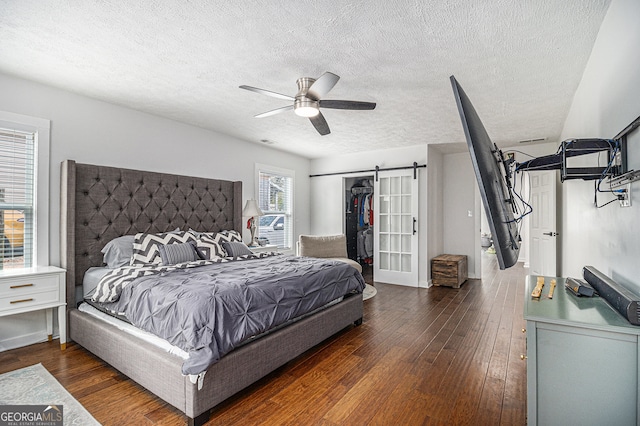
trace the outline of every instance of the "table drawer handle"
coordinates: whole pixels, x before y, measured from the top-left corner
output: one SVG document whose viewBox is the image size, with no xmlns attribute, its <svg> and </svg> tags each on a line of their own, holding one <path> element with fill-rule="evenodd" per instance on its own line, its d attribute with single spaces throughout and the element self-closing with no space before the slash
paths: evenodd
<svg viewBox="0 0 640 426">
<path fill-rule="evenodd" d="M 35 285 L 31 283 L 29 284 L 13 285 L 9 287 L 12 289 L 14 289 L 26 287 L 31 287 Z"/>
<path fill-rule="evenodd" d="M 10 301 L 10 304 L 13 304 L 25 302 L 29 302 L 35 300 L 32 298 L 28 298 L 30 299 L 25 299 L 13 301 Z"/>
</svg>

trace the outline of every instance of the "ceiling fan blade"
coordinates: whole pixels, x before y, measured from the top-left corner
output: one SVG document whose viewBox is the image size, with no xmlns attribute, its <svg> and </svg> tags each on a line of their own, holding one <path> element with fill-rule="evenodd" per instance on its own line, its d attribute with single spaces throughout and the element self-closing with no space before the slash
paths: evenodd
<svg viewBox="0 0 640 426">
<path fill-rule="evenodd" d="M 321 113 L 318 113 L 318 115 L 309 118 L 311 122 L 319 133 L 322 135 L 326 135 L 330 133 L 330 130 L 328 125 L 324 117 Z"/>
<path fill-rule="evenodd" d="M 325 108 L 339 109 L 356 110 L 372 110 L 376 108 L 376 103 L 368 102 L 355 101 L 339 100 L 319 100 L 319 106 Z"/>
<path fill-rule="evenodd" d="M 256 118 L 261 118 L 270 116 L 275 115 L 288 110 L 292 110 L 294 108 L 293 104 L 288 106 L 283 107 L 273 110 L 253 116 Z"/>
<path fill-rule="evenodd" d="M 325 96 L 337 83 L 340 78 L 339 76 L 330 72 L 326 72 L 316 80 L 309 88 L 307 92 L 307 97 L 314 100 L 318 100 Z"/>
<path fill-rule="evenodd" d="M 290 96 L 281 94 L 276 92 L 269 91 L 264 89 L 256 88 L 251 86 L 241 85 L 239 88 L 251 91 L 273 97 L 286 100 L 293 101 L 295 100 L 295 98 Z"/>
</svg>

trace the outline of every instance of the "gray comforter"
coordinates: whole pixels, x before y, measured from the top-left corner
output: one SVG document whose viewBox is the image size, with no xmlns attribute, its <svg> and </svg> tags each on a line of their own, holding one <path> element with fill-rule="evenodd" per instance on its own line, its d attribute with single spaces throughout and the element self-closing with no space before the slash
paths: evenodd
<svg viewBox="0 0 640 426">
<path fill-rule="evenodd" d="M 122 289 L 116 302 L 101 304 L 109 310 L 122 313 L 136 326 L 159 336 L 189 353 L 189 359 L 185 361 L 182 368 L 183 374 L 198 374 L 236 347 L 252 337 L 270 330 L 292 319 L 299 317 L 349 293 L 361 293 L 365 286 L 362 276 L 356 269 L 342 262 L 303 257 L 279 255 L 260 259 L 237 261 L 175 270 L 137 278 Z"/>
</svg>

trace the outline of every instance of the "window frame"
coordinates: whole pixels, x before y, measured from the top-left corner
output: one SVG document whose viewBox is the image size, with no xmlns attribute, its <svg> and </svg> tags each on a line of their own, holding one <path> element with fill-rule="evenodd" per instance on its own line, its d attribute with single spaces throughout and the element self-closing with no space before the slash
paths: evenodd
<svg viewBox="0 0 640 426">
<path fill-rule="evenodd" d="M 284 250 L 293 250 L 295 230 L 294 210 L 295 194 L 295 170 L 287 169 L 269 165 L 256 163 L 255 166 L 255 181 L 254 190 L 255 198 L 260 206 L 260 173 L 266 173 L 278 175 L 290 178 L 289 211 L 284 213 L 285 217 L 289 220 L 290 226 L 290 235 L 287 235 L 285 227 L 285 242 L 284 247 L 280 247 Z M 265 215 L 278 214 L 284 214 L 281 212 L 264 211 Z M 258 227 L 257 234 L 259 236 L 259 225 Z"/>
<path fill-rule="evenodd" d="M 4 111 L 0 111 L 0 127 L 34 133 L 35 151 L 34 160 L 34 202 L 33 209 L 35 213 L 33 228 L 34 242 L 31 267 L 49 265 L 49 187 L 50 177 L 49 173 L 50 149 L 50 120 Z"/>
</svg>

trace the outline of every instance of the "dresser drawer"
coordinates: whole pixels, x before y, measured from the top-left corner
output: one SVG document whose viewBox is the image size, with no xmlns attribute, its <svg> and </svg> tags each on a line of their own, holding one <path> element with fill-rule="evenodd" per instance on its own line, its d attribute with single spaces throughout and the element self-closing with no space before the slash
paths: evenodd
<svg viewBox="0 0 640 426">
<path fill-rule="evenodd" d="M 47 291 L 29 294 L 13 295 L 10 297 L 0 297 L 0 313 L 5 312 L 9 312 L 13 310 L 21 310 L 27 308 L 39 306 L 58 302 L 60 297 L 58 288 Z"/>
<path fill-rule="evenodd" d="M 59 275 L 51 275 L 49 276 L 33 276 L 17 277 L 14 279 L 4 279 L 0 280 L 0 297 L 13 297 L 54 290 L 59 290 Z"/>
</svg>

